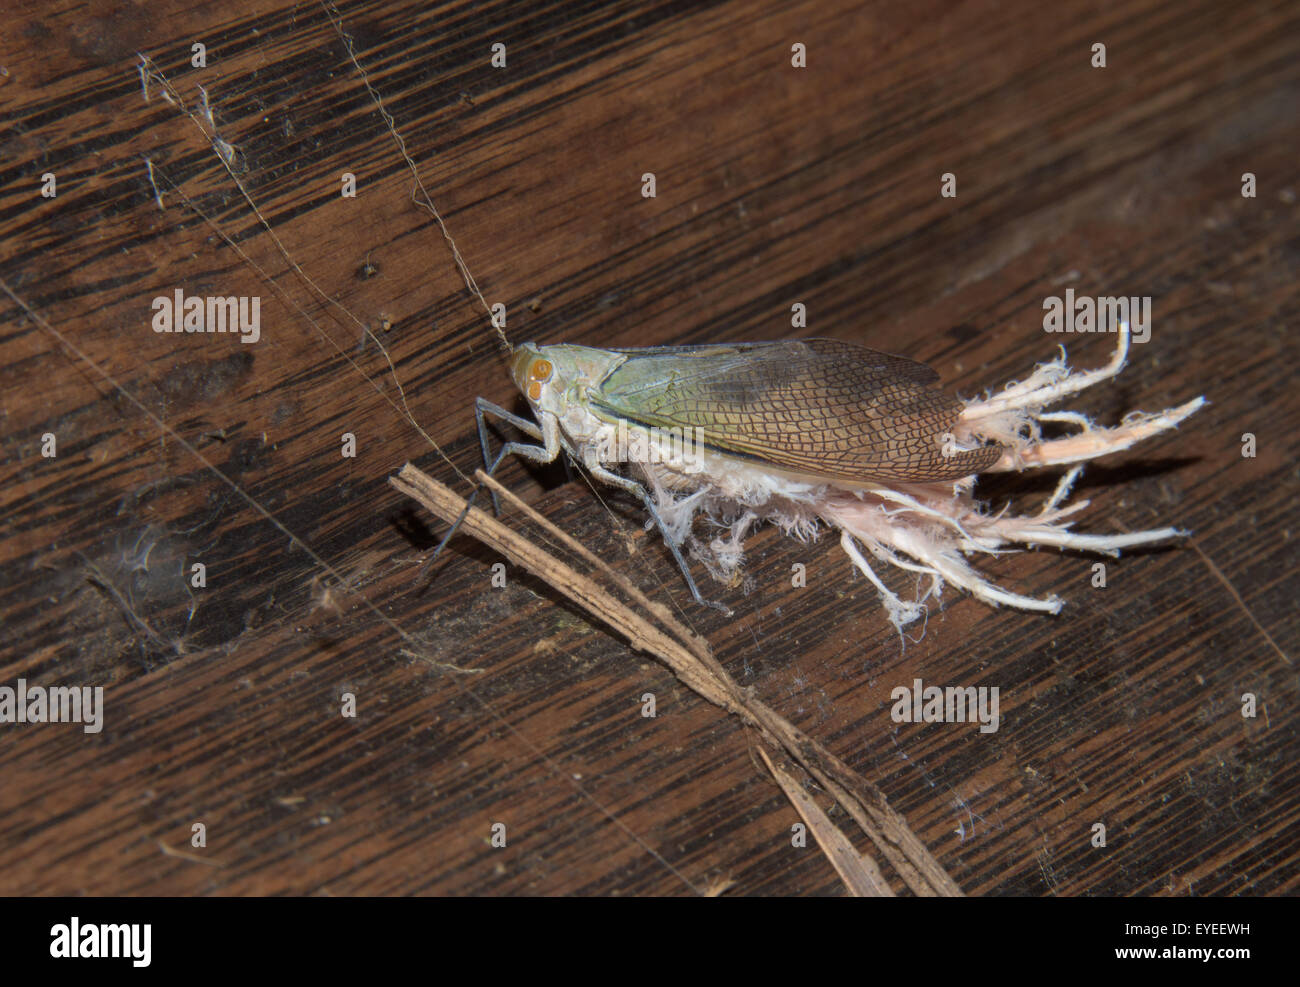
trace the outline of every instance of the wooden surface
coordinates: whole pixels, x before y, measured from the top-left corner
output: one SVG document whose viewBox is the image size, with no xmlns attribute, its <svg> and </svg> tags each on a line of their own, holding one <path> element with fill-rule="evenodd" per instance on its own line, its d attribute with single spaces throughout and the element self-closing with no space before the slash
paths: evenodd
<svg viewBox="0 0 1300 987">
<path fill-rule="evenodd" d="M 751 594 L 707 585 L 738 611 L 731 621 L 692 605 L 666 551 L 633 504 L 552 471 L 508 470 L 506 482 L 704 632 L 732 675 L 879 785 L 967 894 L 1276 894 L 1296 891 L 1300 841 L 1297 771 L 1297 378 L 1300 7 L 1293 3 L 1071 3 L 344 4 L 341 22 L 486 298 L 506 303 L 512 339 L 614 346 L 788 337 L 790 304 L 808 305 L 810 334 L 832 335 L 924 360 L 966 396 L 1024 375 L 1062 340 L 1041 330 L 1043 298 L 1063 292 L 1154 296 L 1154 329 L 1121 378 L 1075 404 L 1108 420 L 1206 395 L 1213 403 L 1175 433 L 1087 469 L 1085 531 L 1183 525 L 1196 533 L 1184 546 L 1125 555 L 1094 590 L 1090 558 L 1038 551 L 985 567 L 1006 584 L 1068 600 L 1059 618 L 995 610 L 950 591 L 919 642 L 903 645 L 832 537 L 806 547 L 766 529 L 750 541 Z M 406 417 L 388 364 L 351 317 L 314 296 L 304 276 L 383 337 L 413 416 L 465 472 L 476 464 L 472 399 L 517 400 L 488 328 L 430 215 L 411 201 L 411 174 L 324 8 L 311 4 L 56 4 L 11 12 L 0 27 L 0 280 L 121 386 L 111 387 L 7 298 L 0 296 L 0 681 L 105 686 L 105 729 L 92 736 L 71 724 L 0 727 L 0 893 L 191 894 L 594 893 L 842 893 L 824 857 L 789 845 L 795 816 L 734 722 L 525 576 L 491 588 L 492 554 L 465 540 L 427 572 L 420 568 L 441 530 L 386 485 L 404 460 L 455 479 Z M 154 334 L 150 301 L 180 288 L 191 294 L 262 296 L 262 340 Z M 893 723 L 890 690 L 913 682 L 1000 687 L 1001 729 Z M 203 85 L 242 184 L 302 274 L 293 270 L 193 120 Z M 992 501 L 1041 502 L 1052 478 L 1022 476 L 981 488 Z M 137 50 L 169 78 L 185 107 L 142 96 Z M 275 517 L 267 519 L 125 396 L 129 394 Z M 1077 365 L 1104 363 L 1111 338 L 1066 338 Z M 207 565 L 208 587 L 191 592 L 181 576 L 195 560 Z M 793 562 L 808 565 L 807 589 L 788 587 Z M 284 531 L 345 577 L 339 586 Z M 192 42 L 207 44 L 207 68 L 189 67 Z M 39 197 L 42 173 L 57 174 L 57 198 Z M 342 172 L 358 176 L 357 198 L 339 196 Z M 790 67 L 792 43 L 807 44 L 808 68 Z M 489 66 L 492 43 L 507 44 L 507 68 Z M 939 197 L 942 173 L 957 175 L 957 198 Z M 494 822 L 507 824 L 508 847 L 488 845 Z M 1090 67 L 1092 43 L 1107 44 L 1106 68 Z M 642 173 L 656 174 L 657 198 L 640 197 Z M 657 718 L 639 715 L 645 692 L 658 696 Z M 1259 716 L 1241 716 L 1242 694 L 1258 696 Z M 1257 175 L 1258 196 L 1242 198 L 1242 173 Z M 57 458 L 39 455 L 45 432 L 57 435 Z M 358 716 L 340 716 L 342 694 L 357 696 Z"/>
</svg>

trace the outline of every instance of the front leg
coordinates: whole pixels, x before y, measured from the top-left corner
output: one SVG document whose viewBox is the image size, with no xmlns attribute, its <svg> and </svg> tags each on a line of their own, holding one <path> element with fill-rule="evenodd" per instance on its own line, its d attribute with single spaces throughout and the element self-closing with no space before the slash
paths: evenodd
<svg viewBox="0 0 1300 987">
<path fill-rule="evenodd" d="M 543 431 L 536 423 L 516 415 L 497 405 L 480 397 L 475 401 L 475 414 L 484 468 L 491 475 L 495 468 L 490 452 L 486 417 L 489 413 L 500 420 L 504 420 L 526 434 L 545 442 Z M 494 514 L 499 518 L 501 513 L 497 494 L 492 492 Z M 508 443 L 504 449 L 514 448 L 516 450 L 536 447 Z M 543 461 L 550 462 L 558 455 L 558 451 Z"/>
<path fill-rule="evenodd" d="M 517 455 L 539 464 L 551 463 L 557 458 L 562 448 L 558 421 L 554 415 L 543 415 L 541 426 L 515 415 L 479 397 L 476 401 L 476 416 L 487 475 L 491 477 L 507 455 Z M 537 446 L 515 442 L 506 443 L 492 462 L 488 464 L 489 457 L 485 418 L 486 413 L 491 413 L 513 424 L 522 431 L 541 440 L 543 445 Z M 482 485 L 476 483 L 463 509 L 426 564 L 431 565 L 457 531 L 474 502 Z M 494 491 L 492 495 L 496 515 L 500 514 L 498 500 Z"/>
</svg>

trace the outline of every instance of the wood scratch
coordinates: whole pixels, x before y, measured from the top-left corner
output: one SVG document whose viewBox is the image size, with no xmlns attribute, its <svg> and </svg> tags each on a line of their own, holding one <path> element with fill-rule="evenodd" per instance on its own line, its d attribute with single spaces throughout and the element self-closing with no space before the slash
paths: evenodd
<svg viewBox="0 0 1300 987">
<path fill-rule="evenodd" d="M 160 850 L 167 856 L 216 868 L 222 868 L 226 865 L 217 861 L 207 859 L 202 856 L 173 848 L 160 840 L 157 844 Z"/>
<path fill-rule="evenodd" d="M 1278 656 L 1288 665 L 1293 665 L 1292 661 L 1280 648 L 1262 624 L 1255 616 L 1239 593 L 1225 575 L 1196 542 L 1192 541 L 1190 545 L 1200 557 L 1204 563 L 1234 599 L 1241 610 L 1248 618 Z"/>
</svg>

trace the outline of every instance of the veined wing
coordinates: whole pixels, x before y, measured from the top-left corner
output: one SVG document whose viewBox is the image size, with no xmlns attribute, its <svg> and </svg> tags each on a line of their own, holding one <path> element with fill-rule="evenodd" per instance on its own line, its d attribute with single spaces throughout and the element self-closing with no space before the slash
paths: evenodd
<svg viewBox="0 0 1300 987">
<path fill-rule="evenodd" d="M 650 358 L 664 359 L 657 367 L 672 367 L 672 358 L 680 358 L 680 366 L 672 368 L 672 378 L 678 380 L 725 378 L 734 372 L 769 365 L 781 365 L 809 358 L 809 350 L 815 350 L 832 359 L 840 352 L 904 379 L 923 385 L 937 384 L 941 377 L 926 364 L 834 339 L 811 338 L 805 340 L 671 346 L 611 350 L 642 362 Z M 642 390 L 656 390 L 662 385 L 655 377 L 656 370 L 648 360 L 637 372 L 645 378 L 635 383 L 629 374 L 622 393 L 632 394 Z"/>
<path fill-rule="evenodd" d="M 941 436 L 953 426 L 963 406 L 936 386 L 938 375 L 923 364 L 842 341 L 816 338 L 792 341 L 617 350 L 628 357 L 591 392 L 594 409 L 648 426 L 702 429 L 705 444 L 724 452 L 757 459 L 785 469 L 816 477 L 852 482 L 881 481 L 923 482 L 956 479 L 982 470 L 1000 458 L 1001 448 L 994 446 L 942 455 Z"/>
</svg>

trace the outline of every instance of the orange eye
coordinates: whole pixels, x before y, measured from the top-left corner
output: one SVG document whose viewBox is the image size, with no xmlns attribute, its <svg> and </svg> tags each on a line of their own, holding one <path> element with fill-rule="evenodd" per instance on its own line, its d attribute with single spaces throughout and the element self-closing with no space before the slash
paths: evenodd
<svg viewBox="0 0 1300 987">
<path fill-rule="evenodd" d="M 527 392 L 527 394 L 530 399 L 536 401 L 541 399 L 541 386 L 539 382 L 535 380 L 529 382 Z"/>
<path fill-rule="evenodd" d="M 544 359 L 539 359 L 532 364 L 529 375 L 531 380 L 539 382 L 544 382 L 550 379 L 553 372 L 553 367 L 551 363 Z"/>
</svg>

